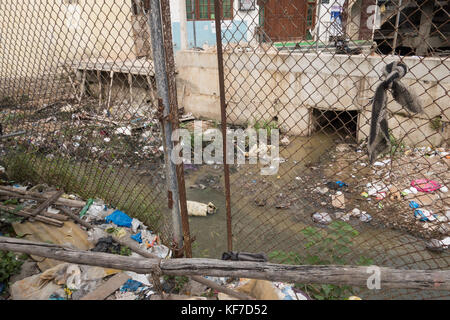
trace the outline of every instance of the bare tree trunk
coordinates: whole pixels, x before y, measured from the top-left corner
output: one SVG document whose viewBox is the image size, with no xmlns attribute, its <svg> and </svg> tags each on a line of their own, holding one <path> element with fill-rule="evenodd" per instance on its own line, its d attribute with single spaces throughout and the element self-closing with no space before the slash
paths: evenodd
<svg viewBox="0 0 450 320">
<path fill-rule="evenodd" d="M 223 277 L 239 277 L 296 283 L 312 284 L 311 283 L 346 285 L 366 287 L 369 277 L 379 274 L 381 288 L 401 288 L 439 290 L 450 290 L 450 270 L 435 271 L 431 270 L 407 270 L 379 267 L 375 273 L 370 267 L 338 266 L 331 265 L 325 266 L 308 266 L 282 265 L 269 263 L 253 262 L 226 261 L 211 259 L 172 259 L 166 260 L 133 258 L 103 253 L 87 252 L 45 243 L 38 243 L 20 239 L 0 237 L 0 250 L 5 250 L 30 254 L 68 262 L 124 270 L 128 270 L 144 274 L 152 273 L 159 266 L 162 274 L 180 276 L 205 275 Z"/>
</svg>

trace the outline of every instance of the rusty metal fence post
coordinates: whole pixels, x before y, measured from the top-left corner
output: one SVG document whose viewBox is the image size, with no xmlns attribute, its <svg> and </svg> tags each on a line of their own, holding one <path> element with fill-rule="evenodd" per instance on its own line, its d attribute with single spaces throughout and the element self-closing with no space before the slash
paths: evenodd
<svg viewBox="0 0 450 320">
<path fill-rule="evenodd" d="M 178 110 L 176 102 L 176 89 L 174 86 L 174 75 L 173 49 L 170 39 L 166 36 L 170 32 L 170 19 L 163 22 L 163 15 L 168 13 L 170 18 L 170 11 L 167 1 L 163 4 L 164 12 L 161 9 L 160 0 L 151 0 L 151 6 L 149 23 L 151 33 L 153 52 L 153 61 L 156 73 L 156 79 L 158 94 L 161 97 L 163 106 L 162 121 L 164 129 L 165 150 L 169 203 L 169 208 L 172 209 L 172 217 L 174 236 L 174 244 L 178 251 L 175 255 L 180 256 L 183 249 L 184 245 L 188 245 L 187 256 L 191 256 L 189 233 L 187 217 L 186 202 L 185 192 L 181 193 L 183 199 L 180 199 L 180 188 L 184 191 L 184 180 L 182 179 L 183 171 L 177 168 L 171 158 L 174 149 L 172 139 L 172 133 L 178 119 Z M 180 211 L 180 201 L 183 208 Z"/>
<path fill-rule="evenodd" d="M 222 14 L 221 14 L 223 6 L 222 0 L 218 0 L 215 6 L 215 23 L 217 47 L 218 70 L 219 76 L 220 103 L 221 115 L 221 124 L 223 143 L 223 162 L 224 170 L 225 192 L 226 202 L 227 224 L 227 246 L 229 251 L 232 251 L 233 246 L 232 237 L 232 228 L 231 205 L 230 176 L 229 165 L 227 162 L 227 120 L 225 96 L 224 74 L 222 45 L 221 22 Z"/>
</svg>

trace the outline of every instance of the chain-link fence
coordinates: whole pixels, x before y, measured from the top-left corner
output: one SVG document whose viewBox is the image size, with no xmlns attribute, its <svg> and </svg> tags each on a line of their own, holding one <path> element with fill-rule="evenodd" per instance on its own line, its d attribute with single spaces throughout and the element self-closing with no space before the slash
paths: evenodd
<svg viewBox="0 0 450 320">
<path fill-rule="evenodd" d="M 10 179 L 20 182 L 45 183 L 78 194 L 84 198 L 98 198 L 145 222 L 152 229 L 159 232 L 168 244 L 171 239 L 172 229 L 167 214 L 167 195 L 164 179 L 164 154 L 156 105 L 157 98 L 148 19 L 149 1 L 37 0 L 19 2 L 3 0 L 0 4 L 0 97 L 2 134 L 26 132 L 13 138 L 2 140 L 2 158 Z"/>
<path fill-rule="evenodd" d="M 449 203 L 449 113 L 448 5 L 447 1 L 305 0 L 222 0 L 187 0 L 186 5 L 188 31 L 172 20 L 174 49 L 178 50 L 179 33 L 186 32 L 191 49 L 177 56 L 178 104 L 195 115 L 214 120 L 209 126 L 226 119 L 228 128 L 256 128 L 269 134 L 280 131 L 280 155 L 269 154 L 269 162 L 279 168 L 275 175 L 260 175 L 264 163 L 226 166 L 224 189 L 215 166 L 192 167 L 187 176 L 189 186 L 188 199 L 209 203 L 212 199 L 219 208 L 219 214 L 190 221 L 196 240 L 195 255 L 216 256 L 226 249 L 226 230 L 235 251 L 266 252 L 273 262 L 300 264 L 333 264 L 374 265 L 410 269 L 448 269 Z M 53 185 L 86 198 L 99 198 L 142 220 L 169 244 L 173 233 L 168 208 L 159 110 L 149 26 L 150 1 L 38 0 L 18 3 L 7 0 L 0 2 L 0 78 L 1 136 L 17 133 L 13 138 L 2 139 L 2 162 L 11 180 Z M 303 286 L 315 298 L 341 298 L 355 292 L 365 297 L 402 298 L 449 298 L 448 292 L 427 292 L 407 290 L 354 291 L 342 286 Z M 253 149 L 246 145 L 247 156 L 259 156 L 277 142 L 273 141 Z M 177 2 L 171 1 L 173 20 L 177 18 Z M 217 71 L 217 55 L 225 73 Z M 222 88 L 224 102 L 217 99 Z"/>
<path fill-rule="evenodd" d="M 448 269 L 450 261 L 448 250 L 450 207 L 447 187 L 449 183 L 449 74 L 449 6 L 447 1 L 306 0 L 256 1 L 235 1 L 231 14 L 226 13 L 228 1 L 223 1 L 221 26 L 227 122 L 229 126 L 248 127 L 280 132 L 279 156 L 270 160 L 280 167 L 276 175 L 260 175 L 260 166 L 249 165 L 231 166 L 231 209 L 233 248 L 237 251 L 266 252 L 273 261 L 300 264 L 351 264 L 387 266 L 410 269 Z M 450 297 L 446 293 L 383 290 L 360 294 L 370 297 L 398 298 L 405 297 Z M 330 297 L 343 288 L 308 288 L 313 295 Z M 270 141 L 266 147 L 259 145 L 257 149 L 246 148 L 247 155 L 254 156 L 271 149 Z M 388 81 L 396 67 L 401 66 L 400 75 L 393 83 Z"/>
</svg>

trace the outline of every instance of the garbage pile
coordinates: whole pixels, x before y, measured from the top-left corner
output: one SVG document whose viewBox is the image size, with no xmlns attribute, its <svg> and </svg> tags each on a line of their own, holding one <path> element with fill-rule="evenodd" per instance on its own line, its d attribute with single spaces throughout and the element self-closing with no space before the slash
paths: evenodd
<svg viewBox="0 0 450 320">
<path fill-rule="evenodd" d="M 387 155 L 379 159 L 370 167 L 362 146 L 356 146 L 341 144 L 322 161 L 305 175 L 297 178 L 295 190 L 301 193 L 320 209 L 311 215 L 313 223 L 325 225 L 330 223 L 335 219 L 351 222 L 357 219 L 361 222 L 381 224 L 405 231 L 418 237 L 427 239 L 426 247 L 431 250 L 441 251 L 449 248 L 450 234 L 450 195 L 449 191 L 450 175 L 448 168 L 450 164 L 450 151 L 443 148 L 435 148 L 427 147 L 413 148 L 405 147 L 393 157 Z M 316 181 L 305 185 L 302 181 Z"/>
<path fill-rule="evenodd" d="M 8 223 L 6 218 L 17 217 L 11 227 L 16 236 L 32 241 L 67 246 L 75 249 L 142 258 L 142 252 L 146 252 L 164 259 L 170 259 L 173 251 L 162 243 L 160 237 L 140 221 L 115 208 L 109 206 L 101 200 L 95 199 L 84 200 L 73 194 L 68 194 L 42 185 L 33 187 L 17 185 L 0 185 L 0 197 L 3 203 L 0 207 L 0 230 Z M 236 299 L 185 277 L 159 277 L 159 283 L 155 284 L 152 275 L 95 266 L 80 265 L 32 255 L 26 259 L 16 274 L 8 275 L 0 284 L 0 299 L 27 300 L 145 300 L 172 299 L 203 300 L 210 299 Z M 204 277 L 238 292 L 245 293 L 256 299 L 299 300 L 310 299 L 307 295 L 294 288 L 293 284 L 288 284 L 257 280 L 226 278 L 214 278 Z M 215 207 L 211 204 L 204 208 L 205 215 L 213 213 Z M 127 246 L 126 242 L 134 244 Z"/>
<path fill-rule="evenodd" d="M 110 165 L 143 165 L 144 161 L 160 162 L 163 154 L 162 140 L 160 135 L 159 120 L 156 115 L 156 108 L 149 104 L 141 106 L 138 110 L 130 110 L 128 106 L 116 105 L 111 106 L 112 112 L 99 110 L 95 105 L 95 101 L 87 101 L 82 109 L 66 102 L 61 102 L 39 108 L 35 111 L 30 113 L 19 106 L 13 106 L 2 112 L 11 115 L 10 120 L 3 122 L 4 130 L 8 132 L 16 130 L 18 120 L 23 128 L 34 128 L 23 135 L 16 137 L 12 142 L 27 146 L 32 146 L 50 158 L 65 156 L 69 156 L 74 160 L 91 162 L 93 158 Z"/>
<path fill-rule="evenodd" d="M 11 225 L 15 234 L 29 240 L 52 243 L 69 246 L 78 249 L 129 256 L 140 256 L 129 248 L 116 242 L 114 239 L 129 238 L 142 249 L 163 259 L 171 257 L 171 250 L 161 242 L 159 236 L 151 231 L 139 220 L 129 217 L 126 213 L 106 205 L 103 201 L 90 199 L 85 201 L 72 194 L 65 194 L 60 191 L 50 191 L 40 192 L 36 189 L 18 185 L 12 186 L 0 186 L 0 196 L 4 205 L 0 205 L 2 226 L 7 223 L 5 217 L 18 217 Z M 155 292 L 153 285 L 146 275 L 104 268 L 66 263 L 33 255 L 25 262 L 34 266 L 31 273 L 22 267 L 21 274 L 9 277 L 10 283 L 2 283 L 2 292 L 9 286 L 10 299 L 19 300 L 27 299 L 74 300 L 89 298 L 94 299 L 149 299 Z M 106 284 L 111 292 L 107 296 L 97 296 Z"/>
</svg>

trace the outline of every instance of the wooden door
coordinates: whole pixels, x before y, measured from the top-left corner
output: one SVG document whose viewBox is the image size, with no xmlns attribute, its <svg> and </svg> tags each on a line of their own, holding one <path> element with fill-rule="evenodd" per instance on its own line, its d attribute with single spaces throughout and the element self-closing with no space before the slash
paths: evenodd
<svg viewBox="0 0 450 320">
<path fill-rule="evenodd" d="M 307 23 L 306 19 L 307 13 L 307 0 L 266 0 L 264 3 L 264 31 L 265 33 L 271 41 L 281 41 L 304 40 L 306 37 L 306 27 Z"/>
</svg>

